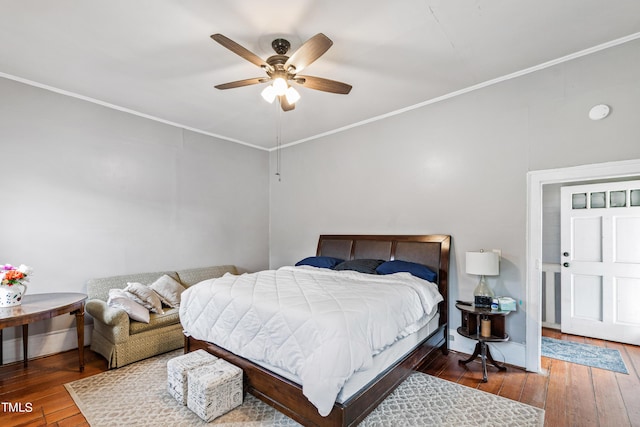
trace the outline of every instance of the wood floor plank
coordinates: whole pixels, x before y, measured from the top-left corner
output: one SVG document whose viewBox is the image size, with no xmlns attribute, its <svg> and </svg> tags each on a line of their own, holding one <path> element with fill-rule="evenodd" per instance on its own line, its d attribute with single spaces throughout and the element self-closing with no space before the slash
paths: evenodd
<svg viewBox="0 0 640 427">
<path fill-rule="evenodd" d="M 548 375 L 539 374 L 537 375 L 528 375 L 522 392 L 520 401 L 527 404 L 540 408 L 544 408 L 547 397 L 547 387 L 549 379 Z M 545 372 L 549 372 L 550 363 L 548 358 L 541 358 L 541 367 Z"/>
<path fill-rule="evenodd" d="M 458 362 L 464 356 L 454 352 L 449 352 L 449 356 L 446 364 L 443 370 L 441 375 L 439 377 L 446 380 L 457 383 L 460 379 L 466 372 L 466 368 L 462 367 Z"/>
<path fill-rule="evenodd" d="M 624 346 L 626 358 L 625 360 L 625 364 L 628 359 L 629 363 L 627 366 L 628 369 L 632 368 L 636 373 L 637 376 L 640 375 L 640 346 L 625 345 Z"/>
<path fill-rule="evenodd" d="M 60 391 L 54 394 L 50 395 L 43 399 L 34 400 L 33 404 L 41 408 L 44 414 L 47 414 L 69 406 L 73 401 L 68 392 L 63 387 Z"/>
<path fill-rule="evenodd" d="M 560 330 L 548 328 L 542 328 L 543 334 L 543 336 L 556 339 L 561 339 L 562 334 Z"/>
<path fill-rule="evenodd" d="M 566 367 L 567 363 L 557 360 L 551 360 L 548 366 L 549 376 L 547 395 L 562 395 L 567 388 L 567 371 Z M 546 399 L 545 406 L 545 423 L 549 425 L 554 425 L 561 426 L 566 425 L 566 399 Z"/>
<path fill-rule="evenodd" d="M 585 344 L 585 337 L 567 334 L 563 334 L 561 339 L 565 340 L 582 344 Z"/>
<path fill-rule="evenodd" d="M 19 424 L 15 426 L 10 426 L 13 427 L 41 427 L 45 425 L 41 419 L 37 419 L 39 420 L 34 420 L 24 423 Z M 51 426 L 46 426 L 49 427 L 53 427 Z"/>
<path fill-rule="evenodd" d="M 592 378 L 591 375 L 591 368 L 581 365 L 560 361 L 556 361 L 563 363 L 567 366 L 567 392 L 565 393 L 566 407 L 566 425 L 598 426 L 598 417 L 595 405 L 595 398 Z"/>
<path fill-rule="evenodd" d="M 585 344 L 591 345 L 593 346 L 606 348 L 606 341 L 598 339 L 588 338 L 589 337 L 585 338 Z"/>
<path fill-rule="evenodd" d="M 83 415 L 79 413 L 75 415 L 64 419 L 56 423 L 60 427 L 68 427 L 89 426 L 88 422 L 86 420 Z"/>
<path fill-rule="evenodd" d="M 39 410 L 33 407 L 33 411 L 29 412 L 25 406 L 26 402 L 20 402 L 14 401 L 10 403 L 23 403 L 23 412 L 17 411 L 13 412 L 4 408 L 0 408 L 0 425 L 5 426 L 37 425 L 46 425 L 44 414 Z"/>
<path fill-rule="evenodd" d="M 58 423 L 68 418 L 75 417 L 81 414 L 79 410 L 71 398 L 71 405 L 61 409 L 53 411 L 45 415 L 45 420 L 47 425 Z"/>
<path fill-rule="evenodd" d="M 525 382 L 528 374 L 524 369 L 512 367 L 509 367 L 501 388 L 497 394 L 503 397 L 513 400 L 520 401 Z M 537 375 L 536 373 L 531 375 Z"/>
<path fill-rule="evenodd" d="M 487 369 L 493 371 L 488 373 L 488 381 L 485 383 L 481 383 L 476 387 L 480 390 L 493 394 L 498 394 L 504 383 L 508 375 L 508 371 L 513 368 L 507 366 L 507 371 L 499 371 L 492 367 Z"/>
<path fill-rule="evenodd" d="M 448 358 L 446 357 L 437 357 L 424 364 L 420 369 L 420 371 L 436 377 L 439 375 L 446 366 Z"/>
<path fill-rule="evenodd" d="M 591 368 L 594 388 L 597 411 L 599 420 L 605 420 L 613 426 L 622 427 L 631 425 L 617 381 L 614 372 L 602 369 L 595 368 Z"/>
<path fill-rule="evenodd" d="M 466 365 L 459 365 L 464 371 L 461 377 L 459 378 L 458 383 L 467 387 L 476 388 L 480 385 L 483 378 L 482 367 L 480 362 L 476 360 Z"/>
</svg>

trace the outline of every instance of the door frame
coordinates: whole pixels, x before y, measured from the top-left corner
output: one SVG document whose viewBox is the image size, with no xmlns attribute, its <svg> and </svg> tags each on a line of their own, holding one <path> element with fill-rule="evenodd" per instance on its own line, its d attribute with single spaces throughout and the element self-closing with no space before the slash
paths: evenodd
<svg viewBox="0 0 640 427">
<path fill-rule="evenodd" d="M 541 355 L 541 330 L 542 308 L 541 301 L 542 279 L 541 271 L 542 265 L 542 240 L 543 184 L 567 183 L 581 181 L 593 181 L 616 178 L 635 177 L 640 176 L 640 159 L 630 160 L 535 171 L 527 172 L 527 203 L 526 262 L 526 299 L 525 304 L 526 314 L 526 342 L 525 367 L 528 372 L 542 372 L 540 359 Z"/>
</svg>

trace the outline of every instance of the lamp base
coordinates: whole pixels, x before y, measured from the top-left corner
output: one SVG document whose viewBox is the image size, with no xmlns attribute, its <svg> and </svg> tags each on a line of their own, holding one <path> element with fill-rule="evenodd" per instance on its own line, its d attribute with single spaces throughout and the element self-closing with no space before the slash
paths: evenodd
<svg viewBox="0 0 640 427">
<path fill-rule="evenodd" d="M 476 308 L 491 308 L 492 301 L 494 294 L 490 287 L 488 285 L 485 279 L 485 275 L 481 275 L 480 280 L 477 286 L 474 290 L 474 304 Z"/>
<path fill-rule="evenodd" d="M 474 306 L 477 308 L 491 308 L 492 301 L 492 297 L 490 296 L 474 296 Z"/>
</svg>

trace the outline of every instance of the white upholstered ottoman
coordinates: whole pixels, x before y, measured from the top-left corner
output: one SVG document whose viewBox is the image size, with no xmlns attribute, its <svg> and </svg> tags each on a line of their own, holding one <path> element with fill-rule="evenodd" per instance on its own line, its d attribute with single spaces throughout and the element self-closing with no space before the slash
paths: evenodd
<svg viewBox="0 0 640 427">
<path fill-rule="evenodd" d="M 189 370 L 187 374 L 188 378 L 187 406 L 203 420 L 208 422 L 242 404 L 243 398 L 243 373 L 241 369 L 222 359 L 219 359 L 213 363 Z"/>
<path fill-rule="evenodd" d="M 187 374 L 189 370 L 208 364 L 212 364 L 219 359 L 202 349 L 170 359 L 167 363 L 168 392 L 180 403 L 187 406 L 187 395 L 188 391 L 187 380 Z"/>
</svg>

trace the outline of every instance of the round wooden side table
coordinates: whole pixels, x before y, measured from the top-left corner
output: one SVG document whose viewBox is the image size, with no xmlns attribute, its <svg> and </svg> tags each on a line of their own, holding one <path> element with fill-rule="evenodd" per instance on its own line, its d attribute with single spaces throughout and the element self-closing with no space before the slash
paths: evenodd
<svg viewBox="0 0 640 427">
<path fill-rule="evenodd" d="M 468 305 L 457 303 L 456 306 L 461 312 L 462 317 L 461 326 L 456 330 L 459 334 L 467 338 L 477 341 L 473 354 L 467 360 L 459 360 L 458 362 L 465 365 L 479 357 L 480 357 L 482 362 L 483 378 L 482 382 L 487 382 L 488 378 L 487 373 L 487 360 L 500 371 L 505 371 L 506 367 L 499 364 L 493 359 L 490 349 L 487 343 L 492 342 L 505 342 L 509 340 L 509 336 L 505 333 L 505 318 L 511 311 L 498 311 L 485 308 L 477 308 L 472 304 Z M 489 335 L 484 337 L 481 333 L 481 329 L 482 319 L 490 321 Z"/>
</svg>

